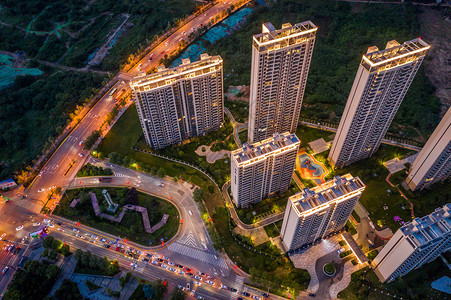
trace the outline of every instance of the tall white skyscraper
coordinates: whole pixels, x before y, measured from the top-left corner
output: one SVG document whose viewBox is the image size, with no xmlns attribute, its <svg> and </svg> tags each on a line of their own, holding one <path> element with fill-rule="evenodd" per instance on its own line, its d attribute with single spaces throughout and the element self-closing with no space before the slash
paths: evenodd
<svg viewBox="0 0 451 300">
<path fill-rule="evenodd" d="M 440 254 L 449 250 L 451 246 L 451 204 L 446 204 L 444 207 L 436 209 L 433 213 L 421 218 L 416 218 L 399 229 L 397 231 L 376 257 L 371 264 L 376 274 L 381 282 L 389 282 L 410 272 L 411 270 L 419 268 L 423 265 L 436 259 Z"/>
<path fill-rule="evenodd" d="M 437 182 L 445 180 L 451 176 L 451 108 L 449 108 L 447 112 L 411 166 L 406 182 L 411 190 L 421 190 Z"/>
<path fill-rule="evenodd" d="M 329 155 L 330 164 L 338 168 L 342 168 L 354 162 L 370 157 L 376 152 L 396 113 L 430 46 L 419 38 L 400 44 L 395 40 L 388 42 L 385 50 L 378 50 L 376 46 L 368 48 L 368 53 L 364 55 L 358 70 L 334 140 Z"/>
<path fill-rule="evenodd" d="M 231 156 L 231 190 L 234 201 L 238 208 L 245 207 L 258 202 L 264 199 L 286 191 L 290 186 L 300 142 L 296 135 L 287 132 L 282 134 L 275 133 L 273 137 L 251 145 L 246 143 L 242 148 L 232 151 Z"/>
<path fill-rule="evenodd" d="M 350 173 L 343 176 L 337 176 L 333 179 L 321 185 L 311 189 L 306 188 L 301 192 L 289 198 L 286 208 L 281 231 L 281 235 L 286 251 L 295 250 L 305 245 L 308 245 L 332 233 L 340 230 L 344 227 L 361 195 L 365 187 L 364 183 L 357 177 L 353 177 Z"/>
<path fill-rule="evenodd" d="M 309 21 L 292 25 L 288 23 L 282 25 L 282 29 L 276 30 L 270 22 L 262 25 L 263 29 L 261 34 L 253 35 L 252 62 L 250 93 L 250 103 L 248 133 L 248 142 L 253 143 L 261 141 L 271 137 L 276 132 L 287 132 L 294 133 L 297 127 L 315 39 L 317 28 L 312 22 Z"/>
<path fill-rule="evenodd" d="M 175 68 L 167 69 L 160 67 L 158 72 L 134 79 L 130 83 L 139 117 L 146 141 L 149 146 L 156 149 L 160 149 L 170 145 L 177 144 L 188 138 L 205 134 L 210 131 L 219 129 L 223 120 L 223 59 L 219 56 L 210 57 L 206 54 L 202 54 L 200 60 L 192 63 L 187 59 L 183 59 L 183 64 Z"/>
</svg>

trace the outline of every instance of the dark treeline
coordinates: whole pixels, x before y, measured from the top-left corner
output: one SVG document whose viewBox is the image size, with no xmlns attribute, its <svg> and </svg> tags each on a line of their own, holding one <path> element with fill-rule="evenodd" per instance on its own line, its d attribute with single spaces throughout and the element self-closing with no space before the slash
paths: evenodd
<svg viewBox="0 0 451 300">
<path fill-rule="evenodd" d="M 210 54 L 220 54 L 224 60 L 224 86 L 250 84 L 252 36 L 261 32 L 261 23 L 272 22 L 277 29 L 284 23 L 295 23 L 311 20 L 318 28 L 301 115 L 307 117 L 337 123 L 340 119 L 362 56 L 370 46 L 376 45 L 380 49 L 384 49 L 388 41 L 395 39 L 401 43 L 420 36 L 420 25 L 418 21 L 418 8 L 410 5 L 373 5 L 323 0 L 314 1 L 302 0 L 280 0 L 267 7 L 257 6 L 245 25 L 233 34 L 206 48 Z M 421 68 L 411 86 L 393 123 L 415 127 L 426 135 L 431 133 L 439 121 L 440 101 L 432 94 L 435 90 Z M 392 125 L 391 132 L 400 133 Z"/>
</svg>

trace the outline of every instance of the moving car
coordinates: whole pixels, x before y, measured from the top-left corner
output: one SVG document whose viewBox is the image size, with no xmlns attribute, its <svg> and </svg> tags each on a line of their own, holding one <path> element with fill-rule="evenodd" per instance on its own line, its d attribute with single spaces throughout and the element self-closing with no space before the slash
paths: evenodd
<svg viewBox="0 0 451 300">
<path fill-rule="evenodd" d="M 5 267 L 2 272 L 3 275 L 5 275 L 9 268 L 10 267 L 6 266 Z"/>
<path fill-rule="evenodd" d="M 82 153 L 78 153 L 79 158 L 80 157 L 83 157 L 85 155 Z"/>
<path fill-rule="evenodd" d="M 37 227 L 35 226 L 39 226 L 42 224 L 38 222 L 34 222 L 36 223 L 33 223 L 33 226 Z"/>
<path fill-rule="evenodd" d="M 21 225 L 17 227 L 16 230 L 17 231 L 19 231 L 23 229 L 23 226 Z"/>
</svg>

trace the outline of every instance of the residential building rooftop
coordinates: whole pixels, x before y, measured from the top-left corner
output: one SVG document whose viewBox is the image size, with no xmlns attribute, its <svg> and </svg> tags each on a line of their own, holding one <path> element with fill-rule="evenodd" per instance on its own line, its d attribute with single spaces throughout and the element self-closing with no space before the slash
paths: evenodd
<svg viewBox="0 0 451 300">
<path fill-rule="evenodd" d="M 238 164 L 244 163 L 256 158 L 266 155 L 271 154 L 283 148 L 300 143 L 300 141 L 296 135 L 288 132 L 281 134 L 275 133 L 272 138 L 269 138 L 260 142 L 250 145 L 246 142 L 243 147 L 233 151 L 231 156 L 236 160 Z"/>
<path fill-rule="evenodd" d="M 288 37 L 300 37 L 303 35 L 316 31 L 317 27 L 310 21 L 305 21 L 307 22 L 298 23 L 294 25 L 287 23 L 283 24 L 281 29 L 277 30 L 275 28 L 271 23 L 265 23 L 261 26 L 263 27 L 262 33 L 253 36 L 254 40 L 259 44 L 263 44 L 277 41 L 281 39 L 284 39 Z"/>
<path fill-rule="evenodd" d="M 182 64 L 174 68 L 167 69 L 163 66 L 158 67 L 158 72 L 134 78 L 130 83 L 131 86 L 135 88 L 141 88 L 145 87 L 146 90 L 165 86 L 174 83 L 178 78 L 186 76 L 194 77 L 217 71 L 217 68 L 207 68 L 210 66 L 220 65 L 223 61 L 220 56 L 210 56 L 206 53 L 202 53 L 200 58 L 201 59 L 191 63 L 189 58 L 182 60 Z"/>
<path fill-rule="evenodd" d="M 400 58 L 406 57 L 413 54 L 417 53 L 421 53 L 430 48 L 430 46 L 420 38 L 417 38 L 400 44 L 395 40 L 389 41 L 385 49 L 384 50 L 380 50 L 375 46 L 370 47 L 367 53 L 362 58 L 372 65 L 377 65 L 385 63 Z M 405 61 L 408 62 L 408 60 Z"/>
<path fill-rule="evenodd" d="M 334 179 L 313 188 L 312 189 L 306 188 L 301 192 L 289 198 L 296 212 L 299 216 L 304 213 L 316 211 L 316 208 L 319 208 L 331 201 L 347 195 L 354 192 L 363 190 L 365 186 L 359 177 L 353 177 L 350 173 L 340 176 L 336 176 Z"/>
<path fill-rule="evenodd" d="M 427 244 L 435 239 L 440 238 L 447 233 L 451 232 L 451 204 L 449 203 L 444 206 L 436 209 L 434 212 L 429 215 L 425 216 L 421 218 L 416 218 L 410 222 L 407 223 L 402 227 L 400 229 L 404 235 L 408 236 L 411 243 L 413 243 L 414 247 L 420 247 Z"/>
</svg>

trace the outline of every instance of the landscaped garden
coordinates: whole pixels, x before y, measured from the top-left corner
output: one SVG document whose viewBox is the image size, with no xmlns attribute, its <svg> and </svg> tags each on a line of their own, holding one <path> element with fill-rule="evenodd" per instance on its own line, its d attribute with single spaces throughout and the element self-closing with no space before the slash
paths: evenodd
<svg viewBox="0 0 451 300">
<path fill-rule="evenodd" d="M 176 234 L 180 222 L 177 210 L 174 205 L 167 201 L 153 196 L 142 193 L 137 193 L 137 199 L 131 201 L 130 189 L 126 188 L 87 188 L 67 190 L 61 200 L 59 205 L 54 209 L 54 214 L 75 221 L 79 221 L 84 225 L 92 227 L 122 238 L 126 238 L 132 241 L 146 246 L 150 244 L 154 246 L 161 244 L 162 240 L 166 241 L 172 238 Z M 96 216 L 90 198 L 89 192 L 95 193 L 98 200 L 101 211 L 106 213 L 107 204 L 102 193 L 103 189 L 106 189 L 111 197 L 114 203 L 120 204 L 115 214 L 119 214 L 123 205 L 127 204 L 138 205 L 146 208 L 148 213 L 150 225 L 152 226 L 159 223 L 164 213 L 169 215 L 167 223 L 151 234 L 145 230 L 141 212 L 126 210 L 123 218 L 120 223 Z M 74 208 L 68 207 L 73 199 L 79 199 L 79 203 Z"/>
<path fill-rule="evenodd" d="M 380 299 L 393 299 L 393 295 L 407 299 L 447 299 L 448 295 L 431 288 L 431 283 L 443 276 L 451 277 L 451 272 L 439 257 L 432 262 L 424 265 L 419 269 L 413 271 L 402 277 L 397 278 L 393 282 L 382 284 L 379 280 L 374 272 L 367 267 L 352 274 L 350 283 L 347 288 L 338 294 L 338 299 L 353 300 Z M 379 291 L 388 292 L 391 296 L 382 295 Z"/>
<path fill-rule="evenodd" d="M 229 186 L 229 194 L 231 198 L 234 205 L 236 211 L 239 217 L 243 222 L 247 224 L 251 224 L 257 222 L 262 219 L 272 214 L 277 213 L 283 212 L 288 202 L 288 198 L 294 195 L 300 191 L 298 187 L 292 179 L 289 189 L 284 193 L 280 195 L 273 197 L 267 198 L 261 201 L 246 208 L 237 208 L 232 198 L 231 192 L 231 188 Z"/>
<path fill-rule="evenodd" d="M 330 263 L 329 263 L 325 265 L 324 265 L 323 269 L 325 274 L 329 276 L 333 276 L 336 272 L 336 268 L 334 263 L 332 262 Z"/>
<path fill-rule="evenodd" d="M 287 258 L 283 256 L 277 259 L 269 260 L 267 256 L 254 252 L 243 247 L 234 239 L 229 226 L 231 222 L 220 193 L 211 180 L 206 176 L 197 170 L 188 166 L 170 161 L 141 152 L 132 150 L 132 146 L 142 133 L 135 108 L 131 106 L 121 117 L 105 138 L 97 150 L 107 155 L 111 152 L 116 152 L 129 157 L 129 162 L 136 162 L 140 171 L 150 172 L 154 168 L 162 168 L 168 176 L 183 178 L 183 180 L 188 181 L 200 187 L 204 191 L 202 198 L 208 213 L 216 230 L 218 239 L 217 244 L 221 245 L 233 261 L 246 272 L 252 271 L 255 275 L 253 279 L 258 286 L 262 288 L 271 287 L 272 291 L 280 294 L 303 290 L 307 288 L 310 278 L 307 271 L 294 268 L 292 262 Z"/>
</svg>

